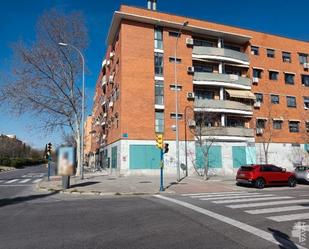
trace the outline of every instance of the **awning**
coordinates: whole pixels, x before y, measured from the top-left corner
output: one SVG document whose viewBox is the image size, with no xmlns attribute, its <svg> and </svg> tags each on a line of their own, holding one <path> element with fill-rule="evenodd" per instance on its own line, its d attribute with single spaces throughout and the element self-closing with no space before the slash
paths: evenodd
<svg viewBox="0 0 309 249">
<path fill-rule="evenodd" d="M 250 91 L 244 90 L 236 90 L 226 89 L 225 91 L 228 93 L 230 97 L 239 98 L 247 99 L 251 99 L 255 100 L 256 98 L 254 94 Z"/>
<path fill-rule="evenodd" d="M 289 121 L 294 122 L 301 122 L 301 120 L 297 119 L 289 119 Z"/>
</svg>

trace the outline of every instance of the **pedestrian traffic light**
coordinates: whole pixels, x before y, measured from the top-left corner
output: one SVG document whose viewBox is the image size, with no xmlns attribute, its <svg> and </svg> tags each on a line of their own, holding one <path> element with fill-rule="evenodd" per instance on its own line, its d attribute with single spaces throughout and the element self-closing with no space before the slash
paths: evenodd
<svg viewBox="0 0 309 249">
<path fill-rule="evenodd" d="M 163 148 L 163 135 L 161 134 L 157 134 L 156 137 L 156 146 L 161 149 Z"/>
<path fill-rule="evenodd" d="M 48 143 L 47 148 L 47 152 L 49 152 L 49 154 L 52 150 L 52 144 L 50 143 Z"/>
<path fill-rule="evenodd" d="M 170 144 L 166 143 L 164 145 L 164 154 L 167 153 L 168 153 L 169 149 L 169 145 Z"/>
</svg>

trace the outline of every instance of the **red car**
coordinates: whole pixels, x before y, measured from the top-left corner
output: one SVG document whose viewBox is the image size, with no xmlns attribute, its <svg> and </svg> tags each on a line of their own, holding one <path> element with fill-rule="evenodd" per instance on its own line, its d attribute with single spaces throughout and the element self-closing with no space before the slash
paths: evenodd
<svg viewBox="0 0 309 249">
<path fill-rule="evenodd" d="M 265 187 L 265 185 L 284 185 L 286 184 L 291 187 L 296 187 L 296 178 L 294 173 L 286 171 L 286 169 L 274 165 L 268 164 L 255 164 L 249 165 L 241 166 L 238 171 L 236 177 L 237 185 L 245 184 L 249 184 L 261 189 Z"/>
</svg>

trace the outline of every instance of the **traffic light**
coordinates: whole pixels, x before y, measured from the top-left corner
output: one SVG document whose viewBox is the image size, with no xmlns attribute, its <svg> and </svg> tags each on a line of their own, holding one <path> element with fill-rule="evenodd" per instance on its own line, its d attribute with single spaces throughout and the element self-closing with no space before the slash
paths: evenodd
<svg viewBox="0 0 309 249">
<path fill-rule="evenodd" d="M 169 149 L 169 145 L 170 144 L 166 143 L 164 145 L 164 154 L 167 153 L 168 153 Z"/>
<path fill-rule="evenodd" d="M 163 135 L 161 134 L 157 134 L 156 137 L 156 146 L 161 149 L 163 148 Z"/>
<path fill-rule="evenodd" d="M 48 143 L 48 147 L 47 148 L 50 153 L 52 150 L 52 144 L 50 143 Z"/>
</svg>

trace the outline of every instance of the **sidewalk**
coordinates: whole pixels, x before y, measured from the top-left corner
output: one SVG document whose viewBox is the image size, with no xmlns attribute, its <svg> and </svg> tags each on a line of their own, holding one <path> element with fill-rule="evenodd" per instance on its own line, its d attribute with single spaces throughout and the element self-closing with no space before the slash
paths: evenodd
<svg viewBox="0 0 309 249">
<path fill-rule="evenodd" d="M 37 185 L 38 189 L 44 191 L 58 191 L 61 193 L 95 195 L 104 195 L 108 196 L 115 195 L 132 195 L 155 194 L 159 193 L 160 180 L 160 176 L 115 176 L 92 174 L 85 174 L 85 179 L 81 181 L 79 177 L 71 177 L 71 188 L 64 190 L 62 187 L 61 177 L 57 176 L 51 177 L 50 181 L 44 180 Z M 221 192 L 242 190 L 240 187 L 236 186 L 234 178 L 228 177 L 230 178 L 215 176 L 211 177 L 209 180 L 205 181 L 200 177 L 194 176 L 185 178 L 178 183 L 175 177 L 168 176 L 164 178 L 164 185 L 165 191 L 160 193 L 173 194 L 178 194 L 206 192 Z"/>
</svg>

